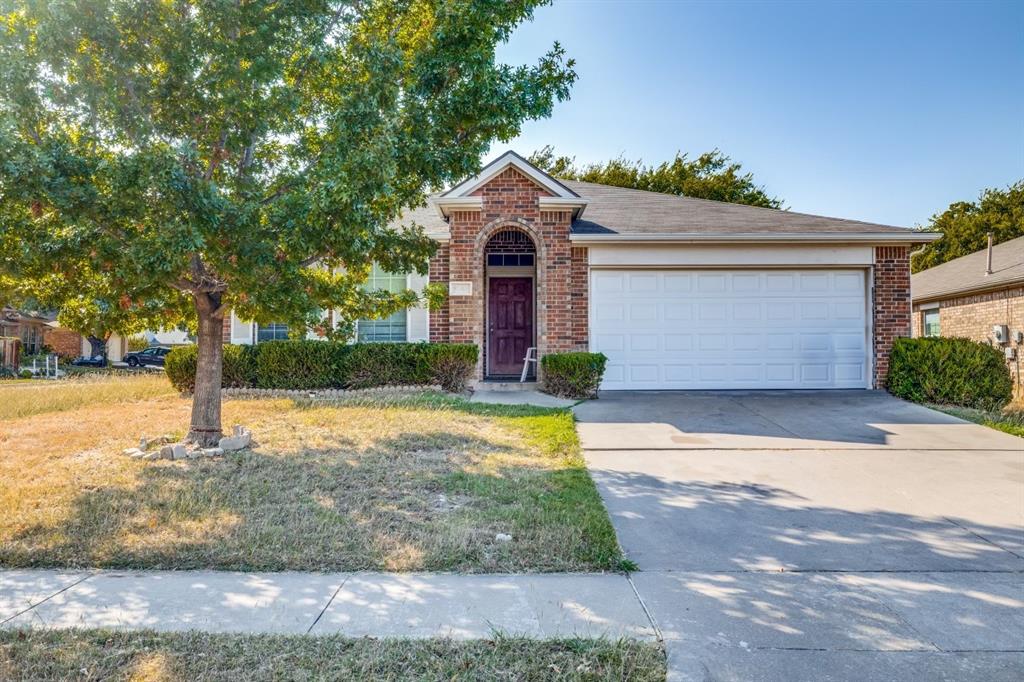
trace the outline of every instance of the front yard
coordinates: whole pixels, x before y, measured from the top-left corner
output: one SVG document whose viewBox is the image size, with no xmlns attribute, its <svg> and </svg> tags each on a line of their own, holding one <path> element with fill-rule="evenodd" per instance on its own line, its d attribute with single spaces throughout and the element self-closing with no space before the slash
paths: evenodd
<svg viewBox="0 0 1024 682">
<path fill-rule="evenodd" d="M 567 680 L 652 682 L 665 679 L 665 657 L 658 644 L 632 641 L 499 639 L 485 641 L 349 639 L 337 636 L 326 637 L 184 633 L 180 634 L 132 633 L 97 630 L 57 632 L 35 631 L 0 631 L 0 679 L 29 682 L 121 679 L 169 682 L 302 679 L 348 680 Z"/>
<path fill-rule="evenodd" d="M 1024 401 L 1019 399 L 1002 410 L 996 411 L 988 411 L 956 406 L 928 404 L 927 406 L 959 418 L 1008 433 L 1015 436 L 1024 437 Z"/>
<path fill-rule="evenodd" d="M 264 570 L 352 570 L 498 572 L 615 570 L 624 566 L 611 524 L 582 460 L 570 412 L 537 408 L 475 405 L 444 396 L 428 396 L 392 404 L 302 405 L 289 400 L 225 401 L 223 423 L 249 425 L 257 442 L 254 448 L 217 459 L 143 462 L 119 454 L 142 435 L 181 434 L 188 421 L 189 402 L 140 377 L 116 379 L 120 387 L 92 393 L 73 383 L 0 387 L 0 404 L 9 418 L 0 421 L 0 566 Z M 22 403 L 29 391 L 40 406 Z"/>
</svg>

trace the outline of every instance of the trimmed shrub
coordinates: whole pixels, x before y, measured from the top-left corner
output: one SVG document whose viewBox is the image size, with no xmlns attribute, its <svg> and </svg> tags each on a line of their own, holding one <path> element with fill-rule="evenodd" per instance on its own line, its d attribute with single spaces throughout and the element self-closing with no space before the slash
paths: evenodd
<svg viewBox="0 0 1024 682">
<path fill-rule="evenodd" d="M 388 385 L 413 385 L 436 384 L 451 392 L 463 392 L 477 362 L 478 352 L 476 345 L 464 344 L 393 343 L 348 344 L 316 340 L 282 340 L 263 343 L 252 346 L 228 345 L 224 347 L 224 363 L 223 386 L 235 388 L 251 387 L 295 390 L 339 388 L 365 388 Z M 194 388 L 197 354 L 197 346 L 191 345 L 172 349 L 165 362 L 166 373 L 173 386 L 179 391 L 191 392 Z"/>
<path fill-rule="evenodd" d="M 236 388 L 253 387 L 255 379 L 255 366 L 253 360 L 254 347 L 237 345 L 224 345 L 222 386 Z M 190 393 L 194 390 L 194 383 L 197 360 L 197 345 L 185 345 L 173 348 L 165 359 L 165 372 L 172 385 L 178 391 Z"/>
<path fill-rule="evenodd" d="M 277 340 L 250 346 L 255 356 L 255 386 L 259 388 L 294 389 L 314 389 L 339 388 L 343 386 L 343 375 L 346 358 L 352 347 L 342 343 L 313 340 Z"/>
<path fill-rule="evenodd" d="M 465 390 L 478 358 L 478 348 L 473 344 L 388 343 L 353 344 L 344 365 L 344 387 L 354 389 L 385 385 L 440 384 L 446 391 L 461 392 Z"/>
<path fill-rule="evenodd" d="M 428 344 L 426 350 L 426 360 L 429 368 L 430 378 L 429 383 L 440 385 L 445 391 L 456 393 L 464 392 L 475 368 L 479 355 L 477 346 L 470 344 Z"/>
<path fill-rule="evenodd" d="M 597 397 L 597 392 L 606 367 L 607 357 L 601 353 L 575 352 L 547 354 L 541 358 L 543 382 L 542 391 L 565 398 L 582 399 Z"/>
<path fill-rule="evenodd" d="M 900 338 L 895 340 L 890 358 L 887 388 L 895 396 L 916 402 L 927 402 L 990 410 L 1000 409 L 1012 399 L 1012 379 L 1001 350 L 986 344 L 960 338 L 935 337 L 931 338 Z"/>
<path fill-rule="evenodd" d="M 431 383 L 426 351 L 428 344 L 379 343 L 361 343 L 352 345 L 344 366 L 344 387 L 355 389 L 386 385 L 410 385 Z"/>
</svg>

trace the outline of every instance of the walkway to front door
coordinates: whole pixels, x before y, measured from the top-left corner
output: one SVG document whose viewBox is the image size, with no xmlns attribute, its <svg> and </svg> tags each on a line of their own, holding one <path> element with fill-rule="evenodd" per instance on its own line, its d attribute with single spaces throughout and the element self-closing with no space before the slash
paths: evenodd
<svg viewBox="0 0 1024 682">
<path fill-rule="evenodd" d="M 533 280 L 529 277 L 492 277 L 489 282 L 488 307 L 487 370 L 488 376 L 517 376 L 521 371 L 527 348 L 533 345 L 534 316 L 533 305 Z"/>
</svg>

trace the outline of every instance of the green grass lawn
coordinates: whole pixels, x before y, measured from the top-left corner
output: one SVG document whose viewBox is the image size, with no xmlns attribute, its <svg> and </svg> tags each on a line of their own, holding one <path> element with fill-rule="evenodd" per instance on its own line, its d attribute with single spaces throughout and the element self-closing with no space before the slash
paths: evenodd
<svg viewBox="0 0 1024 682">
<path fill-rule="evenodd" d="M 28 417 L 38 414 L 71 410 L 93 404 L 125 403 L 158 396 L 171 395 L 176 393 L 164 375 L 156 374 L 112 377 L 107 374 L 95 374 L 60 380 L 24 380 L 0 381 L 0 420 Z"/>
<path fill-rule="evenodd" d="M 495 572 L 615 570 L 625 567 L 609 518 L 583 462 L 570 411 L 472 404 L 460 399 L 436 395 L 403 400 L 333 405 L 306 405 L 287 400 L 228 400 L 224 406 L 224 425 L 244 424 L 254 431 L 255 447 L 218 459 L 142 462 L 119 454 L 145 434 L 181 434 L 188 422 L 190 401 L 152 386 L 141 392 L 144 398 L 126 399 L 114 384 L 76 408 L 45 411 L 0 422 L 0 566 L 263 570 L 354 570 Z M 78 389 L 54 382 L 51 389 L 61 395 L 45 404 L 74 405 Z M 117 379 L 133 390 L 152 377 Z M 15 388 L 9 392 L 45 391 L 45 387 Z M 512 542 L 497 541 L 499 532 L 512 535 Z"/>
<path fill-rule="evenodd" d="M 954 406 L 931 404 L 927 406 L 965 420 L 970 421 L 1017 436 L 1024 438 L 1024 409 L 1010 409 L 998 412 L 994 411 L 987 411 Z"/>
<path fill-rule="evenodd" d="M 190 682 L 284 680 L 487 680 L 541 681 L 556 680 L 654 682 L 666 679 L 665 654 L 657 644 L 625 640 L 532 640 L 506 637 L 483 641 L 350 639 L 338 636 L 300 636 L 185 633 L 117 632 L 98 630 L 58 631 L 7 631 L 0 631 L 0 679 L 16 682 L 40 682 L 74 680 L 125 680 L 153 682 Z"/>
</svg>

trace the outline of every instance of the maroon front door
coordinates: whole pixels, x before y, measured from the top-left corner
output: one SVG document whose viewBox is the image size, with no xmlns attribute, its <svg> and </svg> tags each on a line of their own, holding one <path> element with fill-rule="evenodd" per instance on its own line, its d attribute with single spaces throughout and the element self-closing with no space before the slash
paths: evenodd
<svg viewBox="0 0 1024 682">
<path fill-rule="evenodd" d="M 496 277 L 489 280 L 487 365 L 489 375 L 520 375 L 527 349 L 533 345 L 533 279 L 528 277 Z"/>
</svg>

